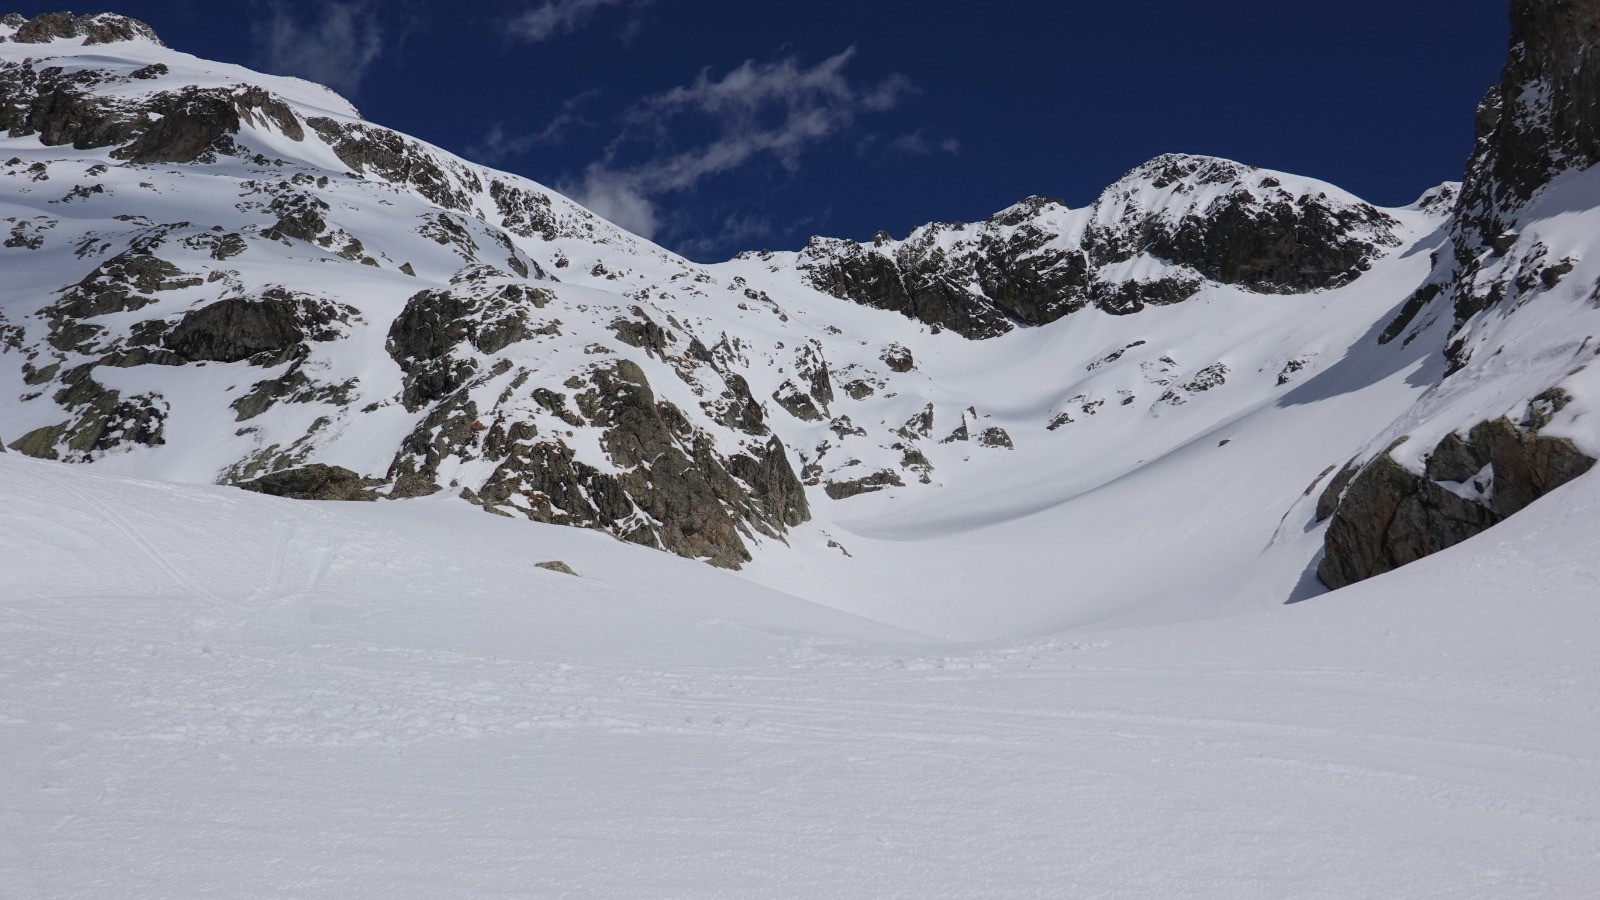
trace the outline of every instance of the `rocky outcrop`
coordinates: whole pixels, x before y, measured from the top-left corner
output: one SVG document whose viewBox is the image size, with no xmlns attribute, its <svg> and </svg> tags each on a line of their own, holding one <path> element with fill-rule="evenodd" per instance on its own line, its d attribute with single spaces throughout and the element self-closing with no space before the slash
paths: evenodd
<svg viewBox="0 0 1600 900">
<path fill-rule="evenodd" d="M 397 184 L 407 184 L 431 201 L 446 209 L 464 211 L 472 209 L 471 197 L 483 190 L 482 182 L 477 176 L 457 165 L 449 168 L 421 145 L 390 130 L 361 123 L 342 123 L 325 117 L 311 118 L 307 123 L 344 163 L 357 173 L 369 174 Z"/>
<path fill-rule="evenodd" d="M 1476 140 L 1451 221 L 1452 252 L 1437 260 L 1433 274 L 1407 301 L 1377 339 L 1386 344 L 1405 334 L 1407 344 L 1437 316 L 1424 314 L 1436 301 L 1449 304 L 1455 317 L 1445 346 L 1446 379 L 1470 367 L 1474 353 L 1499 354 L 1518 311 L 1532 302 L 1561 302 L 1550 294 L 1574 269 L 1577 262 L 1520 233 L 1535 197 L 1560 174 L 1600 163 L 1600 3 L 1593 0 L 1512 0 L 1511 47 L 1500 82 L 1488 91 L 1477 111 Z M 1569 440 L 1539 433 L 1569 400 L 1564 391 L 1555 388 L 1533 399 L 1519 421 L 1499 418 L 1457 428 L 1430 450 L 1421 473 L 1408 470 L 1386 453 L 1360 468 L 1347 467 L 1318 501 L 1318 518 L 1330 518 L 1319 576 L 1328 587 L 1339 587 L 1390 570 L 1479 533 L 1589 470 L 1595 461 Z"/>
<path fill-rule="evenodd" d="M 513 510 L 535 520 L 605 530 L 627 540 L 734 569 L 751 558 L 744 540 L 757 532 L 774 538 L 810 517 L 803 490 L 775 436 L 759 447 L 724 458 L 708 434 L 696 428 L 676 405 L 657 399 L 641 367 L 627 359 L 593 367 L 585 390 L 576 396 L 574 420 L 601 429 L 600 441 L 617 472 L 604 472 L 577 459 L 568 445 L 542 436 L 534 422 L 497 420 L 479 435 L 470 431 L 458 437 L 500 463 L 474 499 L 487 506 Z M 551 398 L 549 404 L 566 411 L 565 398 Z"/>
<path fill-rule="evenodd" d="M 66 289 L 61 298 L 50 310 L 51 316 L 59 320 L 78 320 L 139 309 L 156 301 L 154 294 L 198 286 L 204 283 L 203 278 L 187 274 L 175 264 L 153 255 L 153 247 L 136 241 L 135 246 L 96 267 L 77 283 Z"/>
<path fill-rule="evenodd" d="M 1564 171 L 1587 168 L 1600 162 L 1600 4 L 1592 0 L 1513 0 L 1511 7 L 1511 48 L 1500 82 L 1489 90 L 1477 110 L 1475 146 L 1463 181 L 1453 239 L 1455 272 L 1444 271 L 1436 281 L 1451 284 L 1457 323 L 1506 299 L 1510 291 L 1503 280 L 1485 276 L 1485 270 L 1516 243 L 1516 213 L 1538 190 Z"/>
<path fill-rule="evenodd" d="M 249 491 L 293 499 L 339 501 L 374 501 L 379 497 L 370 489 L 382 481 L 365 478 L 346 468 L 321 464 L 313 464 L 276 472 L 252 480 L 239 482 L 236 486 Z"/>
<path fill-rule="evenodd" d="M 29 19 L 17 14 L 10 14 L 0 20 L 0 24 L 17 29 L 9 40 L 18 43 L 40 44 L 60 39 L 84 38 L 85 45 L 97 45 L 129 40 L 143 40 L 158 46 L 165 46 L 150 26 L 138 20 L 114 14 L 74 15 L 68 11 L 42 14 Z"/>
<path fill-rule="evenodd" d="M 1346 489 L 1337 506 L 1325 537 L 1325 554 L 1318 568 L 1318 578 L 1330 588 L 1339 588 L 1394 569 L 1470 538 L 1497 523 L 1501 517 L 1480 503 L 1466 499 L 1423 476 L 1408 471 L 1386 452 L 1361 469 Z"/>
<path fill-rule="evenodd" d="M 76 149 L 117 147 L 112 156 L 137 164 L 194 162 L 239 153 L 234 138 L 246 124 L 274 129 L 297 141 L 305 136 L 300 121 L 288 104 L 260 87 L 212 88 L 191 87 L 122 99 L 95 92 L 96 87 L 123 79 L 109 71 L 90 68 L 69 71 L 59 66 L 40 67 L 32 61 L 0 65 L 0 127 L 13 137 L 35 135 L 47 146 L 70 145 Z"/>
<path fill-rule="evenodd" d="M 1392 218 L 1370 205 L 1320 191 L 1286 187 L 1279 178 L 1230 161 L 1203 157 L 1169 155 L 1156 158 L 1123 178 L 1097 200 L 1094 221 L 1084 239 L 1094 261 L 1102 265 L 1143 255 L 1173 263 L 1215 282 L 1261 293 L 1298 293 L 1338 286 L 1358 276 L 1386 249 L 1397 245 Z"/>
<path fill-rule="evenodd" d="M 291 359 L 307 340 L 325 341 L 335 339 L 340 333 L 331 325 L 348 319 L 351 310 L 282 289 L 268 289 L 260 299 L 236 298 L 221 300 L 187 313 L 163 339 L 164 347 L 188 361 L 236 362 L 260 357 L 263 364 L 271 365 Z"/>
<path fill-rule="evenodd" d="M 1356 277 L 1398 242 L 1391 217 L 1351 197 L 1306 185 L 1288 186 L 1277 176 L 1226 160 L 1169 154 L 1138 167 L 1105 191 L 1090 210 L 1073 211 L 1054 200 L 1032 197 L 979 223 L 927 224 L 900 242 L 881 232 L 868 244 L 813 237 L 796 262 L 811 286 L 842 299 L 897 312 L 970 338 L 991 338 L 1019 326 L 1044 325 L 1090 305 L 1116 315 L 1186 300 L 1208 281 L 1262 293 L 1296 293 L 1338 286 Z M 1139 256 L 1165 264 L 1166 274 L 1133 278 L 1120 265 Z"/>
<path fill-rule="evenodd" d="M 705 412 L 745 435 L 742 452 L 728 453 L 680 407 L 657 396 L 642 366 L 621 357 L 592 363 L 565 382 L 570 393 L 524 387 L 533 373 L 498 355 L 513 343 L 560 332 L 543 311 L 553 297 L 548 291 L 504 278 L 485 278 L 414 294 L 390 327 L 386 346 L 404 373 L 403 405 L 427 414 L 403 444 L 389 473 L 397 495 L 413 496 L 438 490 L 454 466 L 468 460 L 489 462 L 493 472 L 462 495 L 486 508 L 545 522 L 604 530 L 626 540 L 734 569 L 751 558 L 746 541 L 758 534 L 776 538 L 810 517 L 805 495 L 782 444 L 770 433 L 744 379 L 719 372 L 714 356 L 698 339 L 685 340 L 657 323 L 640 306 L 610 324 L 618 344 L 642 350 L 709 397 L 722 384 L 721 397 L 705 402 Z M 588 429 L 607 459 L 606 469 L 579 458 L 572 448 L 573 429 Z M 483 409 L 472 397 L 493 382 L 500 397 L 492 409 Z"/>
<path fill-rule="evenodd" d="M 904 483 L 898 473 L 890 469 L 885 469 L 854 479 L 828 482 L 825 486 L 825 492 L 831 499 L 841 500 L 867 493 L 879 491 L 892 487 L 903 487 Z"/>
<path fill-rule="evenodd" d="M 916 230 L 905 242 L 895 242 L 882 231 L 870 244 L 813 237 L 801 254 L 800 266 L 811 286 L 842 299 L 895 312 L 973 338 L 993 337 L 1011 330 L 1014 324 L 1044 324 L 1086 304 L 1087 261 L 1079 249 L 1053 247 L 1059 236 L 1048 216 L 1041 220 L 1040 212 L 1057 213 L 1065 209 L 1055 202 L 1033 197 L 975 226 L 933 224 Z"/>
<path fill-rule="evenodd" d="M 414 411 L 453 393 L 480 371 L 477 354 L 492 355 L 551 326 L 540 323 L 535 314 L 549 304 L 549 292 L 506 280 L 467 282 L 447 290 L 422 291 L 412 296 L 391 326 L 386 348 L 405 373 L 404 404 Z M 455 352 L 463 343 L 478 354 Z"/>
<path fill-rule="evenodd" d="M 165 400 L 157 394 L 142 393 L 129 396 L 106 386 L 94 378 L 95 363 L 88 363 L 69 370 L 60 376 L 61 386 L 51 398 L 72 417 L 64 421 L 38 428 L 23 435 L 11 444 L 12 449 L 39 458 L 76 462 L 93 460 L 116 448 L 131 445 L 156 446 L 165 443 L 165 425 L 170 409 Z"/>
<path fill-rule="evenodd" d="M 1406 469 L 1387 451 L 1356 471 L 1352 466 L 1333 481 L 1318 502 L 1319 517 L 1331 510 L 1318 577 L 1329 588 L 1338 588 L 1387 572 L 1481 533 L 1545 495 L 1588 471 L 1596 462 L 1567 439 L 1541 435 L 1537 431 L 1564 402 L 1564 394 L 1552 391 L 1534 400 L 1520 425 L 1505 417 L 1479 423 L 1463 435 L 1451 432 L 1428 455 L 1422 474 Z"/>
<path fill-rule="evenodd" d="M 136 164 L 187 163 L 221 154 L 230 155 L 239 152 L 233 140 L 246 123 L 272 127 L 293 140 L 304 140 L 304 131 L 294 113 L 286 104 L 261 88 L 248 87 L 240 89 L 214 89 L 192 88 L 157 95 L 140 108 L 133 124 L 137 137 L 128 145 L 114 152 L 113 156 Z"/>
</svg>

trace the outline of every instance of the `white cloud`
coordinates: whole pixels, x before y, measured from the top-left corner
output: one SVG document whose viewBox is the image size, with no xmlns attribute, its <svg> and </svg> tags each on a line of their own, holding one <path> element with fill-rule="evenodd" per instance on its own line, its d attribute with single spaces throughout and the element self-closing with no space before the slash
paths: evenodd
<svg viewBox="0 0 1600 900">
<path fill-rule="evenodd" d="M 844 131 L 862 114 L 889 110 L 912 88 L 907 79 L 897 74 L 877 84 L 862 86 L 851 82 L 845 71 L 855 51 L 852 47 L 809 68 L 792 58 L 763 63 L 748 61 L 718 79 L 704 70 L 693 83 L 660 93 L 638 103 L 624 116 L 625 130 L 600 161 L 589 165 L 579 183 L 568 186 L 568 193 L 607 219 L 649 238 L 659 226 L 654 199 L 664 194 L 690 189 L 707 177 L 737 169 L 761 157 L 770 157 L 788 171 L 797 171 L 804 150 Z M 686 118 L 709 122 L 715 136 L 695 146 L 629 165 L 618 162 L 624 150 L 642 141 L 664 146 L 675 125 Z"/>
<path fill-rule="evenodd" d="M 353 92 L 384 51 L 383 33 L 366 1 L 322 3 L 320 15 L 310 18 L 292 13 L 282 2 L 271 3 L 271 17 L 255 25 L 254 34 L 258 49 L 268 69 L 277 73 L 297 76 L 332 87 L 343 92 Z"/>
<path fill-rule="evenodd" d="M 752 246 L 754 242 L 772 235 L 775 229 L 773 223 L 767 218 L 752 214 L 735 213 L 724 217 L 710 232 L 678 240 L 676 244 L 677 251 L 689 257 L 706 256 L 725 250 L 728 246 Z"/>
<path fill-rule="evenodd" d="M 550 0 L 541 6 L 527 11 L 515 17 L 511 23 L 511 30 L 519 37 L 530 42 L 539 42 L 583 28 L 599 13 L 607 8 L 618 7 L 637 9 L 653 4 L 657 0 Z M 630 23 L 630 29 L 637 29 L 637 23 Z"/>
<path fill-rule="evenodd" d="M 524 154 L 537 147 L 557 144 L 563 141 L 572 129 L 592 124 L 579 112 L 585 105 L 599 95 L 599 90 L 594 88 L 564 102 L 562 110 L 541 128 L 535 131 L 515 134 L 508 132 L 503 122 L 497 122 L 475 143 L 465 148 L 463 155 L 488 165 L 498 165 Z"/>
<path fill-rule="evenodd" d="M 936 154 L 959 155 L 961 147 L 960 141 L 954 138 L 932 139 L 927 137 L 919 130 L 913 133 L 901 135 L 888 142 L 885 148 L 891 153 L 912 156 L 927 156 Z"/>
<path fill-rule="evenodd" d="M 629 173 L 612 172 L 597 164 L 589 166 L 580 185 L 575 188 L 570 186 L 564 190 L 586 208 L 626 230 L 648 238 L 655 236 L 659 226 L 655 204 L 645 194 L 634 177 Z"/>
</svg>

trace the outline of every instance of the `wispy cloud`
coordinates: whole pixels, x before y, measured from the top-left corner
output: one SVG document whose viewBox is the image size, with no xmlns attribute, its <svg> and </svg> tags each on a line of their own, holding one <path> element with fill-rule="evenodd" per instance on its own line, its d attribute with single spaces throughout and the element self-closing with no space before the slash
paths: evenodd
<svg viewBox="0 0 1600 900">
<path fill-rule="evenodd" d="M 310 16 L 298 14 L 279 0 L 268 4 L 269 15 L 256 23 L 253 33 L 257 49 L 267 68 L 274 72 L 302 77 L 348 93 L 356 91 L 372 66 L 382 55 L 385 47 L 383 31 L 370 4 L 365 0 L 342 0 L 320 4 L 318 13 Z"/>
<path fill-rule="evenodd" d="M 464 155 L 487 165 L 499 165 L 521 156 L 538 147 L 555 145 L 563 142 L 574 129 L 593 125 L 581 112 L 582 108 L 601 93 L 598 89 L 592 89 L 565 101 L 560 112 L 542 127 L 531 131 L 515 133 L 509 131 L 504 122 L 498 122 L 491 126 L 477 142 L 465 148 Z"/>
<path fill-rule="evenodd" d="M 637 10 L 654 4 L 657 0 L 549 0 L 540 6 L 526 11 L 512 19 L 511 26 L 512 33 L 524 40 L 537 43 L 586 27 L 601 11 L 614 7 Z M 627 25 L 624 36 L 637 32 L 638 22 L 634 20 Z"/>
<path fill-rule="evenodd" d="M 886 144 L 886 148 L 890 153 L 909 156 L 926 156 L 941 154 L 954 156 L 959 155 L 961 148 L 960 140 L 953 138 L 932 139 L 925 136 L 921 129 L 913 133 L 901 135 L 891 140 Z"/>
<path fill-rule="evenodd" d="M 710 233 L 701 233 L 678 241 L 676 247 L 677 251 L 692 258 L 714 254 L 729 246 L 745 246 L 754 241 L 766 238 L 774 234 L 776 230 L 771 220 L 762 215 L 743 213 L 733 213 L 722 218 Z"/>
<path fill-rule="evenodd" d="M 809 68 L 792 57 L 770 62 L 748 61 L 719 78 L 704 70 L 694 82 L 644 99 L 624 114 L 625 130 L 602 159 L 588 166 L 579 180 L 565 186 L 568 193 L 597 213 L 634 232 L 651 238 L 660 227 L 655 200 L 665 194 L 688 190 L 706 178 L 744 166 L 759 158 L 769 158 L 790 172 L 798 170 L 804 150 L 846 130 L 862 114 L 888 111 L 913 89 L 907 79 L 897 74 L 875 84 L 855 84 L 845 72 L 855 52 L 850 48 Z M 643 142 L 657 152 L 670 145 L 675 126 L 687 120 L 710 125 L 711 138 L 687 149 L 675 149 L 634 164 L 621 163 L 622 155 Z"/>
</svg>

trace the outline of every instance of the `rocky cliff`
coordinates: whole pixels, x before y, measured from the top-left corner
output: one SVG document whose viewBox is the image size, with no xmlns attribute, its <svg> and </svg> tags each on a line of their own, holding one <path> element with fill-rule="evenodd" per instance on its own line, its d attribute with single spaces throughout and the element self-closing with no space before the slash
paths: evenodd
<svg viewBox="0 0 1600 900">
<path fill-rule="evenodd" d="M 1490 89 L 1477 110 L 1477 137 L 1450 225 L 1451 253 L 1440 255 L 1434 272 L 1379 337 L 1384 342 L 1408 333 L 1408 341 L 1447 316 L 1446 370 L 1433 399 L 1402 424 L 1400 440 L 1420 435 L 1434 446 L 1401 466 L 1387 450 L 1364 466 L 1352 468 L 1324 494 L 1321 518 L 1331 517 L 1319 574 L 1325 585 L 1339 587 L 1388 570 L 1476 535 L 1591 468 L 1595 443 L 1579 420 L 1586 402 L 1568 411 L 1575 396 L 1593 396 L 1588 369 L 1595 324 L 1582 316 L 1594 303 L 1597 272 L 1591 257 L 1593 209 L 1586 209 L 1600 155 L 1600 4 L 1589 0 L 1515 0 L 1511 7 L 1511 42 L 1501 81 Z M 1477 421 L 1484 395 L 1497 396 L 1504 413 Z M 1552 420 L 1567 437 L 1547 434 Z"/>
<path fill-rule="evenodd" d="M 1044 325 L 1090 305 L 1115 316 L 1188 300 L 1207 282 L 1267 294 L 1302 293 L 1346 284 L 1399 242 L 1392 217 L 1330 186 L 1208 157 L 1167 155 L 1139 166 L 1106 190 L 1089 209 L 1071 210 L 1058 201 L 1030 198 L 979 223 L 927 224 L 899 242 L 882 232 L 869 243 L 813 238 L 794 263 L 812 286 L 836 297 L 898 313 L 970 338 L 994 337 L 1019 326 Z"/>
</svg>

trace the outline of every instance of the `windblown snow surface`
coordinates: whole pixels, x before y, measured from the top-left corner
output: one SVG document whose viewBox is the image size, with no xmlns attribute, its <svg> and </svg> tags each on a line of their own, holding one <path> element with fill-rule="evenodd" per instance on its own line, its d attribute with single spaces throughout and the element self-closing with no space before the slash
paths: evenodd
<svg viewBox="0 0 1600 900">
<path fill-rule="evenodd" d="M 4 454 L 0 520 L 0 736 L 0 879 L 8 896 L 1098 897 L 1586 896 L 1600 872 L 1600 675 L 1591 638 L 1600 622 L 1592 523 L 1600 513 L 1600 481 L 1578 480 L 1478 540 L 1333 595 L 1202 618 L 974 642 L 926 638 L 767 589 L 709 567 L 578 530 L 503 520 L 447 499 L 358 505 L 286 501 L 223 488 L 143 481 Z M 559 557 L 579 578 L 533 567 Z"/>
<path fill-rule="evenodd" d="M 18 351 L 49 353 L 44 309 L 72 282 L 156 226 L 197 284 L 165 291 L 147 310 L 173 320 L 229 291 L 288 284 L 355 305 L 345 338 L 314 347 L 306 370 L 320 386 L 355 385 L 342 404 L 314 395 L 275 405 L 244 429 L 230 407 L 263 372 L 246 361 L 94 367 L 109 389 L 164 398 L 166 442 L 115 446 L 82 466 L 0 455 L 0 895 L 23 897 L 1582 897 L 1600 883 L 1599 479 L 1584 476 L 1478 537 L 1397 571 L 1327 594 L 1313 576 L 1324 533 L 1311 511 L 1332 469 L 1412 435 L 1406 463 L 1449 430 L 1520 410 L 1555 384 L 1574 397 L 1546 428 L 1595 453 L 1594 304 L 1600 172 L 1573 173 L 1527 216 L 1499 267 L 1572 256 L 1566 281 L 1474 322 L 1472 365 L 1443 380 L 1449 318 L 1429 308 L 1402 342 L 1375 340 L 1448 249 L 1444 203 L 1389 210 L 1398 243 L 1346 285 L 1284 297 L 1207 283 L 1185 302 L 1115 317 L 1093 309 L 981 342 L 822 294 L 803 279 L 797 254 L 751 254 L 718 266 L 695 266 L 551 197 L 552 238 L 513 234 L 485 211 L 459 219 L 480 245 L 548 272 L 552 330 L 503 351 L 529 374 L 514 390 L 556 389 L 601 356 L 625 356 L 730 452 L 745 439 L 701 408 L 735 374 L 765 403 L 800 377 L 803 348 L 825 358 L 840 392 L 811 420 L 768 406 L 766 421 L 810 480 L 811 520 L 780 537 L 750 535 L 752 562 L 737 574 L 581 530 L 493 516 L 455 497 L 493 467 L 465 450 L 439 473 L 450 489 L 427 499 L 345 504 L 282 500 L 207 483 L 276 446 L 381 478 L 424 413 L 399 405 L 400 369 L 382 347 L 389 325 L 417 289 L 449 287 L 468 259 L 417 228 L 440 209 L 407 185 L 349 175 L 325 143 L 250 125 L 238 140 L 275 158 L 133 168 L 108 155 L 7 137 L 0 203 L 18 237 L 0 253 L 0 292 Z M 325 91 L 129 41 L 110 50 L 56 41 L 48 50 L 120 72 L 160 61 L 171 69 L 144 88 L 262 83 L 299 112 L 354 122 L 355 111 Z M 330 235 L 360 235 L 377 266 L 262 234 L 272 221 L 254 194 L 282 183 L 327 199 Z M 679 331 L 719 350 L 717 377 L 613 338 L 615 319 L 646 315 Z M 16 364 L 0 367 L 0 434 L 9 441 L 69 415 Z M 227 268 L 181 235 L 235 228 L 248 250 Z M 901 486 L 839 500 L 826 487 L 883 471 L 906 475 Z M 488 381 L 473 389 L 519 415 L 557 427 L 508 386 Z M 424 147 L 454 181 L 509 179 Z M 575 453 L 605 468 L 596 428 L 570 426 Z M 138 315 L 99 315 L 106 342 L 128 338 Z M 1311 180 L 1253 170 L 1302 194 L 1345 195 Z M 1141 282 L 1169 272 L 1141 256 L 1113 275 Z M 1091 212 L 1049 208 L 1064 236 L 1087 226 Z M 63 373 L 97 357 L 57 347 Z M 889 347 L 910 351 L 914 368 L 887 366 Z M 1001 427 L 1010 446 L 975 439 Z"/>
</svg>

